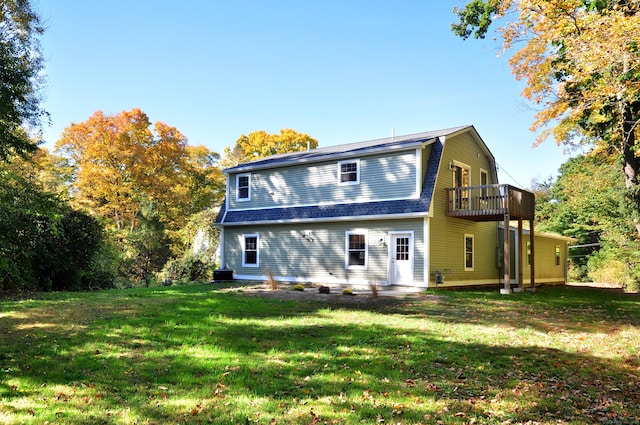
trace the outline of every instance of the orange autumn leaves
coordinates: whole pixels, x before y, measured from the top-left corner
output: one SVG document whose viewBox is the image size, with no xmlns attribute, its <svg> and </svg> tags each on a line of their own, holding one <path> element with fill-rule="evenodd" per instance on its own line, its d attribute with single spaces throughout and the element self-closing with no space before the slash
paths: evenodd
<svg viewBox="0 0 640 425">
<path fill-rule="evenodd" d="M 136 228 L 136 218 L 143 202 L 153 202 L 164 221 L 174 228 L 179 228 L 190 215 L 214 204 L 222 195 L 224 182 L 222 175 L 216 165 L 217 155 L 202 146 L 189 147 L 186 137 L 175 128 L 161 122 L 152 124 L 145 113 L 136 108 L 130 111 L 123 111 L 115 115 L 107 116 L 101 111 L 96 112 L 85 122 L 69 125 L 56 145 L 56 149 L 69 159 L 75 174 L 72 188 L 74 201 L 98 215 L 107 219 L 119 230 Z"/>
</svg>

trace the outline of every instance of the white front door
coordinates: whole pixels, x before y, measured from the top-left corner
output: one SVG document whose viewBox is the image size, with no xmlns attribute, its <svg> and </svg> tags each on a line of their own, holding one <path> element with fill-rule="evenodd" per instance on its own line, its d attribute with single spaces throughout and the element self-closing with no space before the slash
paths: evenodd
<svg viewBox="0 0 640 425">
<path fill-rule="evenodd" d="M 389 275 L 391 285 L 413 285 L 413 237 L 413 233 L 390 233 L 390 240 L 391 242 L 389 256 Z"/>
</svg>

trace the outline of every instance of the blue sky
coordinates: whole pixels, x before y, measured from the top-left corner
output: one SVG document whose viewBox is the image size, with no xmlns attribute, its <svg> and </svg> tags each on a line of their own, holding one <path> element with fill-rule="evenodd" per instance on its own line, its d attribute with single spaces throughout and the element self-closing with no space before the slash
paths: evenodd
<svg viewBox="0 0 640 425">
<path fill-rule="evenodd" d="M 388 137 L 394 128 L 396 136 L 469 124 L 473 124 L 498 160 L 500 182 L 529 187 L 532 179 L 544 180 L 557 174 L 558 167 L 569 158 L 552 140 L 533 149 L 534 134 L 528 130 L 534 114 L 519 95 L 523 85 L 513 79 L 505 57 L 498 57 L 499 45 L 493 39 L 464 41 L 454 36 L 449 27 L 455 19 L 452 9 L 465 1 L 379 0 L 236 0 L 232 1 L 204 0 L 115 0 L 107 1 L 67 0 L 41 1 L 34 3 L 48 27 L 42 39 L 48 81 L 44 107 L 51 115 L 51 126 L 45 129 L 46 146 L 51 148 L 68 124 L 86 121 L 97 109 L 109 114 L 138 107 L 145 111 L 152 122 L 161 121 L 179 129 L 193 145 L 204 145 L 216 152 L 233 145 L 238 136 L 262 129 L 273 134 L 286 127 L 311 135 L 323 146 Z"/>
</svg>

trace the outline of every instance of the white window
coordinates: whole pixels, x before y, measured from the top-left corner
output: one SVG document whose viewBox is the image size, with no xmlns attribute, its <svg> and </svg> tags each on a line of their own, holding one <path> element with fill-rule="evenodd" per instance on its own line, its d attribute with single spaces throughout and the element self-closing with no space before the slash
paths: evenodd
<svg viewBox="0 0 640 425">
<path fill-rule="evenodd" d="M 240 174 L 236 176 L 236 199 L 239 201 L 247 201 L 251 199 L 251 174 Z"/>
<path fill-rule="evenodd" d="M 474 235 L 464 235 L 464 256 L 465 260 L 464 269 L 466 271 L 474 271 Z"/>
<path fill-rule="evenodd" d="M 242 257 L 242 267 L 258 267 L 259 263 L 259 234 L 243 234 Z"/>
<path fill-rule="evenodd" d="M 345 237 L 345 269 L 367 269 L 367 264 L 368 252 L 367 235 L 367 231 L 347 231 Z"/>
<path fill-rule="evenodd" d="M 342 161 L 338 162 L 338 185 L 348 185 L 359 184 L 360 178 L 360 164 L 359 160 L 350 160 L 346 161 Z"/>
</svg>

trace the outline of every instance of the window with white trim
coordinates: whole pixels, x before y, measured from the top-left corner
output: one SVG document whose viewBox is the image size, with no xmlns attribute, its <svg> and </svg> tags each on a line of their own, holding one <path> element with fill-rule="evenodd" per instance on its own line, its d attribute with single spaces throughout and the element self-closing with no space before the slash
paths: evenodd
<svg viewBox="0 0 640 425">
<path fill-rule="evenodd" d="M 555 247 L 555 264 L 556 266 L 560 266 L 561 260 L 561 254 L 560 247 L 561 246 L 557 245 Z"/>
<path fill-rule="evenodd" d="M 360 164 L 359 160 L 349 160 L 338 162 L 338 185 L 350 185 L 359 184 L 360 178 Z"/>
<path fill-rule="evenodd" d="M 259 263 L 259 234 L 243 234 L 242 257 L 242 267 L 258 267 Z"/>
<path fill-rule="evenodd" d="M 251 174 L 238 174 L 236 177 L 236 199 L 239 201 L 247 201 L 251 199 Z"/>
<path fill-rule="evenodd" d="M 454 191 L 454 203 L 455 209 L 469 209 L 469 190 L 463 189 L 470 186 L 470 178 L 471 168 L 467 165 L 454 160 L 451 164 L 451 168 L 453 173 L 453 187 L 458 189 Z"/>
<path fill-rule="evenodd" d="M 464 235 L 464 259 L 465 257 L 464 270 L 467 271 L 474 271 L 474 235 Z"/>
<path fill-rule="evenodd" d="M 345 269 L 367 269 L 367 264 L 368 252 L 367 235 L 367 231 L 347 231 L 345 235 Z"/>
<path fill-rule="evenodd" d="M 483 186 L 487 186 L 488 184 L 488 173 L 485 169 L 480 169 L 480 185 Z M 488 195 L 488 191 L 487 188 L 482 188 L 481 191 L 481 195 L 482 199 L 486 199 Z"/>
</svg>

